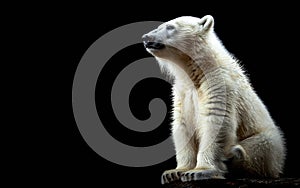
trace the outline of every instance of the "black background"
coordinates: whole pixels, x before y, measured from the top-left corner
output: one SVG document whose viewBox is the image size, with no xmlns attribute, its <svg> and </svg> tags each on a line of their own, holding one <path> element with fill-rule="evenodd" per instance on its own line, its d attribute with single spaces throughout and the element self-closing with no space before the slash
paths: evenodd
<svg viewBox="0 0 300 188">
<path fill-rule="evenodd" d="M 254 88 L 266 105 L 275 121 L 285 134 L 288 152 L 284 177 L 299 177 L 299 162 L 298 141 L 299 137 L 297 131 L 299 125 L 297 121 L 299 111 L 298 85 L 298 39 L 299 35 L 295 28 L 298 27 L 297 12 L 292 4 L 275 3 L 263 5 L 259 4 L 240 3 L 223 5 L 217 3 L 205 4 L 201 2 L 185 4 L 176 8 L 171 6 L 159 7 L 162 5 L 152 2 L 142 2 L 134 7 L 132 3 L 120 4 L 114 1 L 113 5 L 99 5 L 77 3 L 73 4 L 46 4 L 27 12 L 26 16 L 16 18 L 24 29 L 25 43 L 19 44 L 24 48 L 28 43 L 35 47 L 32 53 L 38 61 L 36 74 L 30 76 L 30 80 L 34 82 L 34 87 L 41 88 L 34 96 L 38 103 L 36 115 L 40 118 L 36 136 L 31 143 L 36 154 L 25 152 L 28 159 L 20 161 L 25 164 L 26 169 L 30 169 L 34 172 L 29 174 L 31 178 L 41 180 L 42 183 L 60 185 L 64 183 L 68 185 L 78 185 L 95 184 L 100 187 L 107 187 L 103 184 L 108 183 L 110 187 L 116 187 L 120 184 L 125 187 L 160 187 L 160 174 L 165 170 L 173 168 L 177 165 L 174 158 L 154 166 L 137 168 L 121 166 L 105 160 L 93 151 L 85 142 L 77 128 L 72 109 L 72 89 L 73 79 L 78 63 L 89 46 L 104 34 L 122 25 L 142 21 L 160 21 L 164 22 L 179 16 L 188 15 L 199 17 L 209 14 L 215 17 L 215 30 L 225 47 L 240 60 L 247 73 Z M 137 146 L 145 146 L 158 143 L 169 135 L 169 120 L 167 119 L 158 131 L 140 135 L 117 124 L 110 111 L 101 110 L 101 100 L 109 101 L 110 97 L 102 93 L 98 83 L 95 97 L 99 115 L 114 123 L 106 127 L 114 137 L 126 144 Z M 169 104 L 170 86 L 155 79 L 141 81 L 132 92 L 130 105 L 135 116 L 141 119 L 148 117 L 147 102 L 150 97 L 161 96 Z M 123 50 L 109 61 L 111 75 L 117 75 L 119 71 L 114 65 L 121 61 L 126 65 L 142 57 L 150 57 L 141 44 Z M 116 11 L 115 6 L 122 8 Z M 38 84 L 37 80 L 41 80 L 42 84 Z"/>
</svg>

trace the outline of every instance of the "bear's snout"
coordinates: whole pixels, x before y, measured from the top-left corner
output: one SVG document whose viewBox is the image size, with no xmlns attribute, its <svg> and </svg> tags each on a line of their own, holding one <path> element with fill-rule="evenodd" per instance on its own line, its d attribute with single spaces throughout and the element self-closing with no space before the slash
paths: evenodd
<svg viewBox="0 0 300 188">
<path fill-rule="evenodd" d="M 161 49 L 165 47 L 166 46 L 162 43 L 160 42 L 162 41 L 157 40 L 155 36 L 150 34 L 144 34 L 142 37 L 143 45 L 144 43 L 145 48 L 150 49 Z"/>
</svg>

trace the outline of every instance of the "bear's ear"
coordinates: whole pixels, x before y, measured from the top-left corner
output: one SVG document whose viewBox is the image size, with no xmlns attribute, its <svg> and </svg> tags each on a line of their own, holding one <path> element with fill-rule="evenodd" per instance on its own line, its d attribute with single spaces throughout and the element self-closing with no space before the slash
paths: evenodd
<svg viewBox="0 0 300 188">
<path fill-rule="evenodd" d="M 202 18 L 201 19 L 199 23 L 200 27 L 200 30 L 203 31 L 207 31 L 214 26 L 214 20 L 212 16 L 211 15 L 207 15 Z"/>
</svg>

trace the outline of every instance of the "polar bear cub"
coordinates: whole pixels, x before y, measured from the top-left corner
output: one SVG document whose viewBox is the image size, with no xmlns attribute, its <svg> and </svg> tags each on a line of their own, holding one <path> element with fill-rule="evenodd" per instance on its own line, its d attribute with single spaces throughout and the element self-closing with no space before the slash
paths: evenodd
<svg viewBox="0 0 300 188">
<path fill-rule="evenodd" d="M 165 171 L 162 176 L 162 183 L 168 183 L 175 180 L 188 181 L 215 178 L 224 178 L 231 175 L 240 175 L 258 177 L 269 177 L 274 178 L 279 177 L 283 170 L 285 157 L 285 146 L 282 132 L 274 123 L 267 109 L 261 100 L 256 94 L 238 62 L 225 48 L 214 31 L 214 20 L 212 16 L 208 15 L 201 18 L 186 16 L 177 18 L 162 24 L 156 29 L 142 36 L 145 49 L 155 57 L 163 72 L 173 77 L 173 112 L 172 133 L 176 154 L 177 168 Z"/>
</svg>

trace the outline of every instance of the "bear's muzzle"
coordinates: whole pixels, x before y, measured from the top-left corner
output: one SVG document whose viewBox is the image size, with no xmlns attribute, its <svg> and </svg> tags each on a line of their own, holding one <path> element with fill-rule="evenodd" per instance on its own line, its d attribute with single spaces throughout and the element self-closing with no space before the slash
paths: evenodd
<svg viewBox="0 0 300 188">
<path fill-rule="evenodd" d="M 146 34 L 142 36 L 142 40 L 145 48 L 150 49 L 155 49 L 157 50 L 162 49 L 166 46 L 164 44 L 156 40 L 154 36 L 147 34 Z"/>
</svg>

